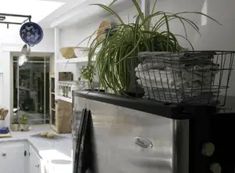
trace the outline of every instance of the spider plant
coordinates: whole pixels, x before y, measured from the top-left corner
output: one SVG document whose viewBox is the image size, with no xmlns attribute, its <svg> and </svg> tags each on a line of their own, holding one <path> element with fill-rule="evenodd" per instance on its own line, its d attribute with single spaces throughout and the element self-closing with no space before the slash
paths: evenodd
<svg viewBox="0 0 235 173">
<path fill-rule="evenodd" d="M 134 70 L 133 68 L 137 65 L 137 58 L 138 52 L 145 51 L 161 51 L 178 52 L 184 49 L 178 42 L 178 37 L 184 38 L 192 48 L 192 45 L 187 37 L 187 26 L 192 27 L 195 31 L 199 33 L 199 28 L 196 23 L 185 16 L 187 14 L 203 15 L 214 21 L 218 22 L 209 16 L 200 12 L 185 12 L 173 13 L 161 11 L 155 11 L 157 1 L 155 1 L 150 15 L 144 15 L 137 0 L 131 0 L 136 9 L 137 13 L 134 23 L 125 23 L 123 19 L 109 6 L 102 4 L 92 4 L 100 7 L 118 19 L 119 23 L 106 31 L 106 37 L 101 41 L 96 38 L 92 40 L 88 56 L 89 61 L 87 67 L 83 69 L 85 73 L 91 69 L 89 79 L 91 81 L 96 68 L 99 79 L 100 86 L 105 89 L 111 89 L 113 92 L 121 94 L 129 90 L 131 82 L 133 78 L 132 74 Z M 184 30 L 185 35 L 178 35 L 171 32 L 170 26 L 170 22 L 176 20 L 177 20 Z M 91 61 L 96 55 L 96 61 L 94 65 Z"/>
</svg>

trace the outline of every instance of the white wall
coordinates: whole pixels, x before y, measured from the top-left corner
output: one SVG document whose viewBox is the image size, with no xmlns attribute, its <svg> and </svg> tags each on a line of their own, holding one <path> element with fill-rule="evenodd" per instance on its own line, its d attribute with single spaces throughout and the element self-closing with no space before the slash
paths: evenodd
<svg viewBox="0 0 235 173">
<path fill-rule="evenodd" d="M 218 24 L 208 19 L 206 22 L 201 20 L 201 16 L 189 16 L 197 23 L 200 28 L 201 35 L 197 34 L 196 32 L 189 28 L 189 38 L 194 46 L 195 50 L 235 50 L 235 37 L 233 33 L 235 30 L 235 11 L 234 13 L 235 1 L 233 0 L 225 0 L 227 1 L 216 0 L 158 0 L 157 9 L 158 10 L 173 12 L 194 11 L 203 12 L 212 17 L 218 20 L 222 25 L 218 25 Z M 73 26 L 66 27 L 61 29 L 61 47 L 66 46 L 75 46 L 82 40 L 88 36 L 96 30 L 102 20 L 103 19 L 108 17 L 104 15 L 97 16 L 97 13 L 95 16 L 85 19 L 84 19 L 77 24 Z M 118 9 L 121 11 L 121 15 L 127 20 L 132 20 L 133 16 L 133 8 L 130 7 L 130 5 L 124 6 L 122 10 Z M 234 72 L 231 79 L 231 88 L 229 91 L 229 95 L 235 95 L 235 72 Z M 183 29 L 182 27 L 174 23 L 171 27 L 172 31 L 176 33 L 182 33 Z"/>
<path fill-rule="evenodd" d="M 221 0 L 196 0 L 198 1 L 192 0 L 159 0 L 158 3 L 158 9 L 165 11 L 177 12 L 186 11 L 194 11 L 203 12 L 212 17 L 221 23 L 223 25 L 219 25 L 208 18 L 206 25 L 202 25 L 201 17 L 197 15 L 193 15 L 192 19 L 196 21 L 200 29 L 201 36 L 195 32 L 191 32 L 190 36 L 190 40 L 191 40 L 195 48 L 201 50 L 205 49 L 210 50 L 234 50 L 235 46 L 235 37 L 231 37 L 231 34 L 235 27 L 235 14 L 234 10 L 235 2 L 234 0 L 219 1 Z M 182 30 L 182 27 L 176 27 L 171 29 L 178 31 L 179 29 Z M 207 7 L 207 11 L 203 11 L 203 7 Z"/>
<path fill-rule="evenodd" d="M 11 69 L 10 71 L 11 66 L 10 64 L 11 62 L 9 56 L 10 58 L 10 53 L 8 52 L 0 52 L 0 66 L 2 73 L 3 71 L 2 78 L 3 76 L 1 83 L 1 91 L 0 102 L 0 106 L 9 110 L 10 110 L 11 104 L 11 98 L 12 96 L 10 90 L 11 92 L 11 79 L 10 81 Z M 8 116 L 6 118 L 6 124 L 9 124 L 10 117 L 10 113 L 8 113 Z"/>
<path fill-rule="evenodd" d="M 0 25 L 0 31 L 1 29 L 0 36 L 0 71 L 3 72 L 2 85 L 0 88 L 1 89 L 0 94 L 0 107 L 4 107 L 8 109 L 9 113 L 7 117 L 6 124 L 9 124 L 10 120 L 10 115 L 12 115 L 12 97 L 13 99 L 12 90 L 13 85 L 12 76 L 12 52 L 20 52 L 22 47 L 24 44 L 19 35 L 19 26 L 16 26 L 10 25 L 10 28 L 8 30 L 4 25 Z M 51 29 L 45 29 L 44 32 L 44 36 L 42 41 L 37 45 L 31 48 L 31 52 L 34 53 L 44 53 L 42 52 L 49 53 L 53 53 L 54 51 L 54 37 L 53 30 Z M 0 77 L 0 83 L 1 81 L 1 75 Z"/>
</svg>

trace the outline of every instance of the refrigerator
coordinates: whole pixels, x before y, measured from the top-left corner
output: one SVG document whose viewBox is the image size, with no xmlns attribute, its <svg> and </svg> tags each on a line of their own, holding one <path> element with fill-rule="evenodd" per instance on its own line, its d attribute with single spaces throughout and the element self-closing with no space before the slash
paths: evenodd
<svg viewBox="0 0 235 173">
<path fill-rule="evenodd" d="M 98 92 L 81 91 L 73 93 L 73 130 L 74 166 L 73 173 L 198 173 L 219 172 L 234 173 L 235 168 L 234 149 L 235 144 L 232 139 L 233 135 L 227 138 L 225 134 L 234 133 L 234 113 L 228 112 L 216 113 L 214 107 L 198 107 L 167 105 L 146 100 L 123 97 Z"/>
</svg>

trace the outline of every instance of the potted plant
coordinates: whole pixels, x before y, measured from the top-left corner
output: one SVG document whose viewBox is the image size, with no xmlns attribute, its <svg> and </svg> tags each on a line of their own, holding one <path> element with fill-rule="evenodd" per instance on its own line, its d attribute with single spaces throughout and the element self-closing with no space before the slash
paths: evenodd
<svg viewBox="0 0 235 173">
<path fill-rule="evenodd" d="M 22 131 L 28 131 L 29 130 L 28 117 L 26 114 L 24 114 L 20 116 L 19 121 L 19 130 Z"/>
<path fill-rule="evenodd" d="M 14 117 L 12 123 L 11 122 L 11 127 L 12 131 L 18 131 L 19 129 L 19 122 L 17 118 L 18 117 Z"/>
<path fill-rule="evenodd" d="M 185 49 L 179 44 L 177 37 L 183 38 L 191 45 L 187 38 L 186 24 L 190 26 L 199 33 L 199 29 L 195 22 L 183 16 L 190 13 L 198 15 L 203 15 L 214 21 L 218 22 L 207 15 L 200 12 L 186 12 L 172 13 L 160 11 L 155 11 L 156 1 L 153 6 L 152 13 L 149 15 L 144 15 L 137 0 L 132 0 L 137 12 L 135 22 L 131 23 L 125 23 L 121 17 L 109 6 L 101 4 L 95 4 L 108 12 L 115 17 L 120 22 L 105 31 L 106 36 L 102 40 L 96 37 L 92 40 L 88 55 L 88 65 L 82 70 L 82 74 L 86 76 L 89 81 L 93 81 L 95 69 L 99 78 L 100 87 L 106 89 L 111 89 L 112 92 L 120 94 L 124 94 L 129 93 L 133 90 L 132 86 L 136 86 L 136 81 L 134 69 L 139 62 L 137 56 L 139 52 L 146 51 L 178 52 Z M 179 24 L 183 26 L 186 35 L 178 35 L 171 32 L 170 25 L 170 21 L 178 20 Z M 91 60 L 96 56 L 96 60 L 93 64 Z"/>
<path fill-rule="evenodd" d="M 86 80 L 82 82 L 88 83 L 87 84 L 86 88 L 87 86 L 88 88 L 91 89 L 93 88 L 93 83 L 95 72 L 95 68 L 91 61 L 89 61 L 87 65 L 88 66 L 83 66 L 81 69 L 80 73 L 81 75 L 79 79 L 80 83 L 82 80 L 82 79 Z"/>
</svg>

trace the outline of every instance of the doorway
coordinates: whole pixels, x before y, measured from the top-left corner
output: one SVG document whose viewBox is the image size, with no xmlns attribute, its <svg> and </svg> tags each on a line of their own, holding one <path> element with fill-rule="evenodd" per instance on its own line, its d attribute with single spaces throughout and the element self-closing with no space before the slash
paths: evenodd
<svg viewBox="0 0 235 173">
<path fill-rule="evenodd" d="M 50 57 L 32 56 L 27 57 L 27 61 L 23 65 L 19 65 L 19 56 L 14 56 L 13 59 L 13 108 L 18 110 L 18 117 L 24 115 L 28 117 L 29 124 L 44 124 L 49 123 L 49 84 L 50 62 Z"/>
</svg>

